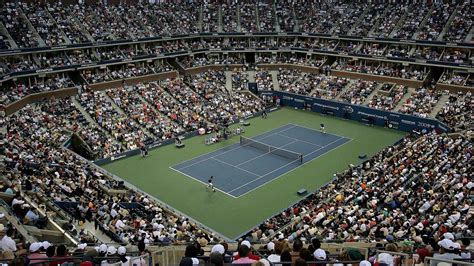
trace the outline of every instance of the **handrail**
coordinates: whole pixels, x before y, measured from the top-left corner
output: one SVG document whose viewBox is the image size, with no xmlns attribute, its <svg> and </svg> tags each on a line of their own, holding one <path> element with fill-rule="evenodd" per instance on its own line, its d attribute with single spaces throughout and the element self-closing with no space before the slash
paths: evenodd
<svg viewBox="0 0 474 266">
<path fill-rule="evenodd" d="M 473 264 L 471 261 L 467 262 L 460 260 L 452 260 L 440 258 L 432 257 L 425 257 L 424 261 L 424 265 L 430 265 L 430 261 L 444 262 L 459 265 L 470 265 L 472 266 Z"/>
</svg>

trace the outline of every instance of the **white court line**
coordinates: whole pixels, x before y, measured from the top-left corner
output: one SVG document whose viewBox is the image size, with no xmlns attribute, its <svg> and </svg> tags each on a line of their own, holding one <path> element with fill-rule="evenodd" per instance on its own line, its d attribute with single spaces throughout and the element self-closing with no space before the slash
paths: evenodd
<svg viewBox="0 0 474 266">
<path fill-rule="evenodd" d="M 192 176 L 178 170 L 173 168 L 170 166 L 169 168 L 175 171 L 199 182 L 206 186 L 206 190 L 207 188 L 208 184 Z M 227 195 L 237 199 L 238 197 L 235 196 L 218 188 L 215 185 L 214 188 L 218 191 L 223 193 Z"/>
<path fill-rule="evenodd" d="M 329 132 L 323 133 L 319 130 L 312 128 L 304 126 L 303 126 L 296 124 L 290 123 L 290 125 L 293 125 L 295 127 L 299 127 L 314 131 L 322 134 L 328 134 L 340 137 L 340 138 L 344 138 L 352 140 L 353 139 L 343 136 L 339 135 Z"/>
<path fill-rule="evenodd" d="M 228 153 L 228 152 L 237 150 L 241 148 L 247 147 L 247 145 L 240 145 L 237 147 L 218 154 L 216 155 L 211 156 L 186 166 L 179 168 L 179 170 L 182 170 L 195 165 L 199 163 L 204 162 L 210 159 L 213 159 L 218 156 Z M 208 155 L 212 153 L 226 148 L 227 147 L 223 147 L 223 148 L 210 152 L 207 153 L 182 162 L 176 165 L 179 165 L 180 165 L 186 162 L 193 160 L 202 156 Z M 290 128 L 278 131 L 267 136 L 266 136 L 258 141 L 263 140 L 280 132 L 284 132 L 296 126 L 292 125 Z M 239 143 L 237 142 L 230 145 L 228 146 L 234 145 Z M 266 134 L 267 133 L 264 133 L 257 136 L 256 137 Z M 173 169 L 175 165 L 171 166 Z"/>
<path fill-rule="evenodd" d="M 350 140 L 341 145 L 326 152 L 294 168 L 284 173 L 285 175 L 293 171 L 310 162 L 342 146 L 343 146 L 353 140 L 351 138 Z M 238 198 L 239 198 L 273 181 L 278 179 L 279 177 L 283 175 L 283 174 L 280 175 L 244 193 L 238 196 Z M 273 171 L 268 173 L 261 177 L 248 183 L 230 191 L 228 192 L 230 193 L 236 190 L 262 178 L 269 174 L 286 166 L 288 165 L 284 165 L 284 166 L 277 169 Z M 307 156 L 312 154 L 342 139 L 346 139 L 348 138 L 341 137 L 336 140 L 312 152 L 306 155 Z"/>
<path fill-rule="evenodd" d="M 231 164 L 226 162 L 213 157 L 212 159 L 211 157 L 211 159 L 219 162 L 230 166 L 245 172 L 249 173 L 258 177 L 259 177 L 261 176 L 257 174 L 247 170 Z"/>
<path fill-rule="evenodd" d="M 239 166 L 246 163 L 256 159 L 260 157 L 262 157 L 266 155 L 271 154 L 271 151 L 267 152 L 263 154 L 256 157 L 254 157 L 248 160 L 236 165 L 237 166 Z M 298 140 L 295 140 L 291 142 L 280 147 L 276 147 L 278 148 L 281 148 L 294 143 Z M 252 147 L 251 145 L 250 147 Z"/>
<path fill-rule="evenodd" d="M 282 134 L 278 133 L 275 135 L 277 135 L 291 139 L 296 140 L 294 141 L 299 141 L 310 145 L 320 147 L 324 147 L 320 145 L 319 145 L 309 142 L 305 141 L 295 138 Z"/>
</svg>

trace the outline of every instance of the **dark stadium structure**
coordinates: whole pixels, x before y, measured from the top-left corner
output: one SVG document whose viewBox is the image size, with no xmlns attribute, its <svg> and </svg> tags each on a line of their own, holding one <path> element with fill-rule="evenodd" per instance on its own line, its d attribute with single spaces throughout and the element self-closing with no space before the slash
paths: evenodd
<svg viewBox="0 0 474 266">
<path fill-rule="evenodd" d="M 309 265 L 474 265 L 474 212 L 473 145 L 474 67 L 474 4 L 470 0 L 368 1 L 326 0 L 296 1 L 246 1 L 88 0 L 44 1 L 0 1 L 0 102 L 1 118 L 0 262 L 10 265 Z"/>
</svg>

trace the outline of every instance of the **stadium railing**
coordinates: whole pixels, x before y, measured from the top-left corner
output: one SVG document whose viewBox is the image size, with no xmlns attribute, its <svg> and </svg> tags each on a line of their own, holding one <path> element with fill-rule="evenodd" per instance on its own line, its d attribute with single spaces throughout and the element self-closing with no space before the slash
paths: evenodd
<svg viewBox="0 0 474 266">
<path fill-rule="evenodd" d="M 473 265 L 473 259 L 469 259 L 463 260 L 462 259 L 458 260 L 450 260 L 439 258 L 429 257 L 425 257 L 424 261 L 424 265 L 428 266 L 432 264 L 430 263 L 435 263 L 439 266 L 443 265 L 444 266 L 450 266 L 455 265 L 459 266 L 464 265 Z"/>
</svg>

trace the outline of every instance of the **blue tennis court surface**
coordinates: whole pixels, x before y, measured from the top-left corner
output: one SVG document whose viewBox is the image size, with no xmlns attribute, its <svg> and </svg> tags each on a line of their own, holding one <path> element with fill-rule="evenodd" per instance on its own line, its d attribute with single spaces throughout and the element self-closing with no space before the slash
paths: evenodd
<svg viewBox="0 0 474 266">
<path fill-rule="evenodd" d="M 170 167 L 174 170 L 206 184 L 210 176 L 214 176 L 214 186 L 219 190 L 233 197 L 239 197 L 259 187 L 300 166 L 299 160 L 280 154 L 252 145 L 236 143 Z M 283 149 L 286 151 L 303 154 L 303 164 L 308 162 L 350 141 L 348 138 L 331 134 L 292 124 L 288 124 L 255 137 L 251 139 L 263 144 Z"/>
</svg>

